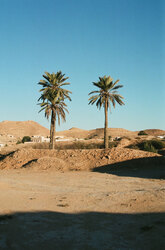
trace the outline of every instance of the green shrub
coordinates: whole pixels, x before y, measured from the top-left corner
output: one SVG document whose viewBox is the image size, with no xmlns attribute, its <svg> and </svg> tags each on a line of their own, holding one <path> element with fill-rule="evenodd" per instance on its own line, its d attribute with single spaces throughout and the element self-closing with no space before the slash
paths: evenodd
<svg viewBox="0 0 165 250">
<path fill-rule="evenodd" d="M 90 135 L 88 138 L 88 139 L 92 139 L 98 136 L 96 135 L 98 134 L 92 134 L 94 135 Z"/>
<path fill-rule="evenodd" d="M 146 151 L 157 153 L 157 149 L 152 145 L 151 141 L 145 141 L 140 143 L 134 144 L 129 146 L 129 148 L 141 150 Z"/>
<path fill-rule="evenodd" d="M 89 143 L 79 142 L 80 141 L 72 143 L 66 144 L 60 144 L 56 143 L 55 148 L 55 149 L 59 150 L 76 149 L 100 149 L 104 147 L 103 143 Z M 38 143 L 31 146 L 35 149 L 48 149 L 49 147 L 49 143 Z"/>
<path fill-rule="evenodd" d="M 56 145 L 56 149 L 98 149 L 103 148 L 103 144 L 101 143 L 89 143 L 79 142 L 75 142 L 71 144 L 60 145 Z"/>
<path fill-rule="evenodd" d="M 145 131 L 141 131 L 137 134 L 141 136 L 142 135 L 148 135 Z"/>
<path fill-rule="evenodd" d="M 17 144 L 21 144 L 23 142 L 19 140 L 15 143 Z"/>
<path fill-rule="evenodd" d="M 140 143 L 135 144 L 130 146 L 130 148 L 143 150 L 146 151 L 157 153 L 158 150 L 165 148 L 165 143 L 164 141 L 156 140 L 148 140 L 144 141 Z"/>
<path fill-rule="evenodd" d="M 153 145 L 151 141 L 148 141 L 144 142 L 142 150 L 152 152 L 157 153 L 157 150 Z"/>
<path fill-rule="evenodd" d="M 91 143 L 87 143 L 79 141 L 76 141 L 76 142 L 64 144 L 58 143 L 55 144 L 55 149 L 59 150 L 76 149 L 103 149 L 104 147 L 104 146 L 103 142 Z M 37 149 L 48 149 L 49 147 L 49 143 L 37 143 L 33 145 L 32 144 L 32 148 Z M 117 146 L 118 144 L 118 142 L 109 142 L 109 148 L 112 148 Z"/>
<path fill-rule="evenodd" d="M 24 136 L 22 140 L 22 143 L 26 142 L 30 142 L 31 141 L 31 137 L 29 136 Z"/>
<path fill-rule="evenodd" d="M 109 148 L 117 147 L 118 143 L 117 141 L 111 141 L 113 142 L 109 142 Z"/>
<path fill-rule="evenodd" d="M 160 140 L 151 140 L 152 145 L 157 149 L 161 149 L 165 148 L 165 142 Z"/>
</svg>

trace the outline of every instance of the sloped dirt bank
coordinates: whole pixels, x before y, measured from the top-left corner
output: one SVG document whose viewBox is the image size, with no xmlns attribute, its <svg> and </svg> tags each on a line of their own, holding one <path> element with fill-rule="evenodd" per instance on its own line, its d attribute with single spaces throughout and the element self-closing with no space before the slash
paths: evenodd
<svg viewBox="0 0 165 250">
<path fill-rule="evenodd" d="M 45 170 L 67 171 L 74 170 L 91 170 L 97 167 L 109 164 L 113 164 L 121 162 L 128 161 L 134 159 L 153 158 L 154 161 L 162 164 L 165 162 L 159 154 L 147 152 L 131 149 L 117 147 L 117 148 L 110 149 L 106 150 L 102 149 L 95 149 L 85 150 L 87 149 L 79 150 L 49 150 L 39 149 L 23 148 L 5 155 L 1 155 L 0 165 L 0 169 L 22 169 Z M 155 157 L 158 160 L 154 160 Z"/>
</svg>

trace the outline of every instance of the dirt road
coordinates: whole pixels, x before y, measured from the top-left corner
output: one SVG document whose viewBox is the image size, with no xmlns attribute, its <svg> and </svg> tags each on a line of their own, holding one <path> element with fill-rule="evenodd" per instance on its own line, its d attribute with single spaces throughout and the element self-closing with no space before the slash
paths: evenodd
<svg viewBox="0 0 165 250">
<path fill-rule="evenodd" d="M 38 250 L 43 249 L 165 249 L 165 180 L 156 178 L 155 179 L 120 176 L 115 174 L 91 172 L 66 172 L 62 173 L 58 172 L 40 171 L 36 172 L 25 169 L 18 169 L 1 171 L 0 178 L 0 249 L 34 249 Z"/>
</svg>

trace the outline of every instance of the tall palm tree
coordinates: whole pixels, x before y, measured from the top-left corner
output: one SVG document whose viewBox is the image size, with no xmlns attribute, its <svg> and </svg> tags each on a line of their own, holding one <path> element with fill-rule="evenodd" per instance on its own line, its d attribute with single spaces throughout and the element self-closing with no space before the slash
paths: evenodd
<svg viewBox="0 0 165 250">
<path fill-rule="evenodd" d="M 60 71 L 59 70 L 56 74 L 54 73 L 51 74 L 47 72 L 42 76 L 47 80 L 41 80 L 38 84 L 42 85 L 42 89 L 39 91 L 42 92 L 42 93 L 38 101 L 42 100 L 42 102 L 38 104 L 41 106 L 41 110 L 39 112 L 43 110 L 45 110 L 45 116 L 47 119 L 51 115 L 50 136 L 50 149 L 54 149 L 55 145 L 55 133 L 56 121 L 58 118 L 58 122 L 60 125 L 60 118 L 64 121 L 66 120 L 66 116 L 65 111 L 68 112 L 67 107 L 66 109 L 67 106 L 64 101 L 67 99 L 71 101 L 69 94 L 73 92 L 70 91 L 62 88 L 62 86 L 71 84 L 67 82 L 65 82 L 68 78 L 69 77 L 64 78 L 65 74 L 64 74 Z"/>
<path fill-rule="evenodd" d="M 68 107 L 67 106 L 62 99 L 59 98 L 58 100 L 52 99 L 49 97 L 50 98 L 46 100 L 42 100 L 44 101 L 38 104 L 41 106 L 41 110 L 38 112 L 45 110 L 45 116 L 48 120 L 50 115 L 51 115 L 51 119 L 50 134 L 50 143 L 49 147 L 50 149 L 54 149 L 55 147 L 55 135 L 56 121 L 58 118 L 58 125 L 60 125 L 60 119 L 61 117 L 62 121 L 66 121 L 66 114 L 65 112 L 69 113 L 66 107 Z"/>
<path fill-rule="evenodd" d="M 107 131 L 108 127 L 108 107 L 111 111 L 111 102 L 113 106 L 115 109 L 115 106 L 116 102 L 121 105 L 124 105 L 124 102 L 121 100 L 125 98 L 118 94 L 118 93 L 116 90 L 124 86 L 122 85 L 118 85 L 116 84 L 120 81 L 118 80 L 113 83 L 113 79 L 109 76 L 105 76 L 103 77 L 99 77 L 99 81 L 97 82 L 93 82 L 93 85 L 99 88 L 99 90 L 93 91 L 89 93 L 89 95 L 94 94 L 89 99 L 89 104 L 94 105 L 92 104 L 96 103 L 97 108 L 101 109 L 102 105 L 104 108 L 105 118 L 104 137 L 104 147 L 107 148 L 108 148 L 108 135 Z"/>
</svg>

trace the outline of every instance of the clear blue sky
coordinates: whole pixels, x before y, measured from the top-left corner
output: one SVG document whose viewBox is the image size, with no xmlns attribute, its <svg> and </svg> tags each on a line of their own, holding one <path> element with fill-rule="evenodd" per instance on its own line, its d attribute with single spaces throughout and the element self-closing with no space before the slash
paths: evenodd
<svg viewBox="0 0 165 250">
<path fill-rule="evenodd" d="M 104 127 L 104 115 L 103 110 L 99 111 L 96 107 L 88 105 L 88 93 L 95 89 L 91 82 L 97 81 L 99 76 L 110 75 L 115 80 L 120 79 L 120 83 L 125 86 L 119 91 L 125 98 L 125 106 L 117 106 L 109 116 L 109 127 L 116 127 L 137 130 L 149 128 L 165 129 L 165 16 L 165 0 L 155 0 L 45 0 L 0 0 L 0 94 L 0 121 L 7 120 L 33 120 L 49 128 L 49 123 L 44 116 L 44 113 L 38 113 L 37 99 L 40 97 L 38 81 L 42 78 L 43 71 L 54 72 L 60 70 L 68 76 L 71 84 L 69 88 L 72 92 L 72 102 L 68 103 L 70 113 L 67 117 L 67 122 L 56 128 L 62 130 L 77 127 L 85 129 Z"/>
</svg>

